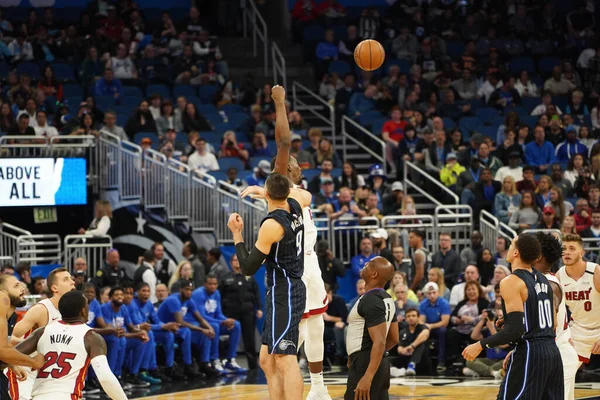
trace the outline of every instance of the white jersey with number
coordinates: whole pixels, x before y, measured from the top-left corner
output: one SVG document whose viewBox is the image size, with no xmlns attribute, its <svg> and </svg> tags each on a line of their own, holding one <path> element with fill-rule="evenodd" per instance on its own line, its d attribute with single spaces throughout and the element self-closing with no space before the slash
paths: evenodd
<svg viewBox="0 0 600 400">
<path fill-rule="evenodd" d="M 557 325 L 555 333 L 556 335 L 556 343 L 558 347 L 565 344 L 569 345 L 570 333 L 569 324 L 568 324 L 566 308 L 566 298 L 564 289 L 561 284 L 558 278 L 554 274 L 550 273 L 545 275 L 548 281 L 556 283 L 561 290 L 562 297 L 561 302 L 558 307 L 557 314 Z"/>
<path fill-rule="evenodd" d="M 24 369 L 27 376 L 26 380 L 22 381 L 17 381 L 19 394 L 18 395 L 19 399 L 23 400 L 27 400 L 31 399 L 32 395 L 32 391 L 37 374 L 37 371 L 33 371 L 29 368 L 25 367 Z M 46 308 L 48 317 L 48 322 L 46 326 L 50 325 L 61 319 L 61 314 L 59 310 L 53 304 L 50 299 L 43 299 L 36 304 L 40 304 Z M 24 337 L 26 337 L 32 332 L 30 332 Z M 35 355 L 36 353 L 31 354 Z"/>
<path fill-rule="evenodd" d="M 85 347 L 84 338 L 86 334 L 91 328 L 84 324 L 68 324 L 61 321 L 46 327 L 38 342 L 37 351 L 45 356 L 45 365 L 38 371 L 32 393 L 33 399 L 39 396 L 56 395 L 56 400 L 67 399 L 77 400 L 81 398 L 88 366 L 90 361 Z"/>
</svg>

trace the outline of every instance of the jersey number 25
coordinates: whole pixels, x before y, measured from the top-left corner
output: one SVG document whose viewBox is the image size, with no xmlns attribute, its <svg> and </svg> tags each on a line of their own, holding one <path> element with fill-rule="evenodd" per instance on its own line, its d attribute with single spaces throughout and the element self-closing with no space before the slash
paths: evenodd
<svg viewBox="0 0 600 400">
<path fill-rule="evenodd" d="M 67 375 L 71 371 L 72 367 L 69 361 L 73 360 L 77 357 L 75 353 L 62 352 L 63 353 L 52 352 L 48 352 L 45 356 L 45 363 L 38 373 L 38 378 L 43 379 L 47 378 L 50 376 L 55 379 L 58 379 Z"/>
</svg>

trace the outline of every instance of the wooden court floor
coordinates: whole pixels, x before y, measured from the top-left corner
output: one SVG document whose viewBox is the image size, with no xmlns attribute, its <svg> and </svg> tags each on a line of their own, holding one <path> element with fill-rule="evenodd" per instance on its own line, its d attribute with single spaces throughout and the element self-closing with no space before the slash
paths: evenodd
<svg viewBox="0 0 600 400">
<path fill-rule="evenodd" d="M 390 400 L 401 400 L 408 399 L 415 400 L 438 399 L 485 400 L 495 400 L 498 390 L 498 382 L 488 381 L 467 381 L 448 383 L 443 379 L 419 381 L 415 379 L 413 385 L 406 381 L 402 384 L 392 384 L 390 391 Z M 243 384 L 239 385 L 221 386 L 146 397 L 141 399 L 148 400 L 190 400 L 194 399 L 211 400 L 223 399 L 234 400 L 260 400 L 269 399 L 266 385 L 252 385 Z M 581 384 L 585 387 L 595 387 L 595 389 L 576 389 L 575 394 L 576 399 L 600 400 L 600 384 Z M 344 385 L 328 385 L 329 392 L 332 398 L 336 400 L 342 399 L 345 389 Z M 308 393 L 309 385 L 305 385 L 304 399 Z"/>
</svg>

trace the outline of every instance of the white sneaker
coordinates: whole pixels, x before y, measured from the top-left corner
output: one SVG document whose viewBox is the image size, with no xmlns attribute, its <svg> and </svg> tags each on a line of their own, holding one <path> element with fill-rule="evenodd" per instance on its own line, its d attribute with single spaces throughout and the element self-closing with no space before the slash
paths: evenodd
<svg viewBox="0 0 600 400">
<path fill-rule="evenodd" d="M 323 389 L 317 389 L 311 388 L 311 389 L 306 399 L 307 400 L 332 400 L 331 396 L 329 395 L 326 387 L 323 387 Z"/>
<path fill-rule="evenodd" d="M 407 369 L 403 368 L 390 367 L 390 375 L 395 378 L 405 376 L 406 372 L 406 370 Z"/>
<path fill-rule="evenodd" d="M 299 361 L 299 367 L 302 369 L 306 369 L 308 367 L 308 363 L 306 359 L 302 358 Z"/>
<path fill-rule="evenodd" d="M 502 378 L 502 370 L 492 371 L 492 376 L 496 379 L 501 380 Z"/>
<path fill-rule="evenodd" d="M 212 364 L 213 368 L 218 371 L 222 374 L 226 373 L 225 369 L 224 368 L 220 359 L 217 359 L 212 362 Z"/>
<path fill-rule="evenodd" d="M 462 370 L 462 372 L 464 376 L 475 377 L 479 377 L 479 374 L 469 368 L 465 367 Z"/>
</svg>

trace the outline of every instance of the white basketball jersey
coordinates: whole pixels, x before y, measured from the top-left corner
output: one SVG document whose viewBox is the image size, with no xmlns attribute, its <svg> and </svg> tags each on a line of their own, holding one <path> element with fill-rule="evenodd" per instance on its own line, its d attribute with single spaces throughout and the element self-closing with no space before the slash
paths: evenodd
<svg viewBox="0 0 600 400">
<path fill-rule="evenodd" d="M 317 229 L 315 224 L 313 220 L 312 213 L 310 207 L 304 207 L 303 210 L 304 237 L 304 252 L 309 255 L 314 253 L 317 239 Z M 297 189 L 300 188 L 297 184 L 293 186 Z"/>
<path fill-rule="evenodd" d="M 37 373 L 32 393 L 32 397 L 54 394 L 69 394 L 71 399 L 75 400 L 81 398 L 88 366 L 90 361 L 85 346 L 84 339 L 85 335 L 91 328 L 84 324 L 76 324 L 70 325 L 61 321 L 47 326 L 38 342 L 37 351 L 45 357 L 46 363 Z"/>
<path fill-rule="evenodd" d="M 37 304 L 41 304 L 45 306 L 48 312 L 48 324 L 55 322 L 61 319 L 61 314 L 59 310 L 53 304 L 50 299 L 43 299 Z"/>
<path fill-rule="evenodd" d="M 596 263 L 586 262 L 586 270 L 581 278 L 576 281 L 567 274 L 565 265 L 560 269 L 557 274 L 563 287 L 567 305 L 571 313 L 571 324 L 590 331 L 596 331 L 600 330 L 600 319 L 598 316 L 600 312 L 600 294 L 596 289 L 593 282 L 594 272 L 596 267 Z"/>
<path fill-rule="evenodd" d="M 564 289 L 558 279 L 555 275 L 550 273 L 545 275 L 548 281 L 556 283 L 561 289 L 562 297 L 561 303 L 558 307 L 557 316 L 556 339 L 556 343 L 558 347 L 565 344 L 570 346 L 569 341 L 571 336 L 567 318 L 566 305 L 566 298 Z"/>
</svg>

